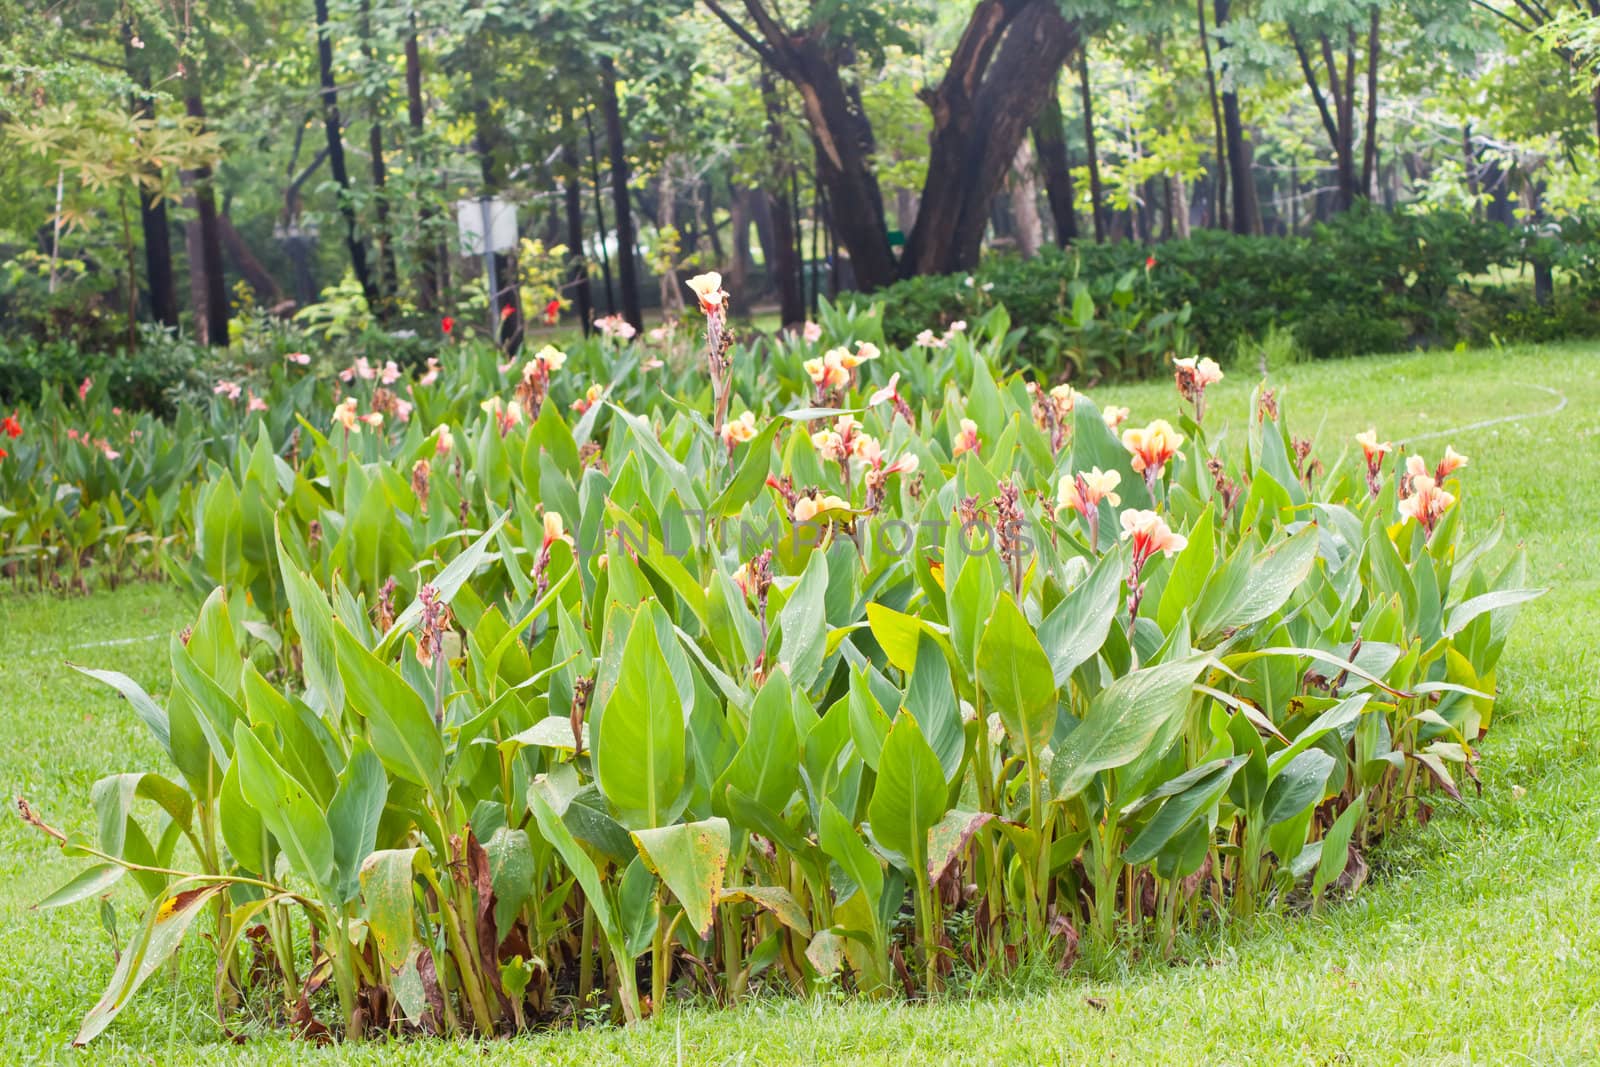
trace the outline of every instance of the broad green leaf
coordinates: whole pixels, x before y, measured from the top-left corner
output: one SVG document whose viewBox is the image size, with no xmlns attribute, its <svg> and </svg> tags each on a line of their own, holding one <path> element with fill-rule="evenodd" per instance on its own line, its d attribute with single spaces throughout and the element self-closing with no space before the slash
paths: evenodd
<svg viewBox="0 0 1600 1067">
<path fill-rule="evenodd" d="M 979 684 L 999 713 L 1007 730 L 1018 744 L 1035 752 L 1049 742 L 1055 728 L 1058 706 L 1051 665 L 1038 639 L 1009 593 L 1003 593 L 997 601 L 980 640 L 977 662 Z"/>
<path fill-rule="evenodd" d="M 334 622 L 339 670 L 349 702 L 369 724 L 373 747 L 386 768 L 395 776 L 438 795 L 442 789 L 445 761 L 444 742 L 430 712 L 418 695 L 397 672 L 368 651 L 340 619 Z"/>
<path fill-rule="evenodd" d="M 1068 800 L 1080 793 L 1099 771 L 1120 767 L 1142 756 L 1151 742 L 1188 709 L 1194 682 L 1207 662 L 1207 657 L 1197 656 L 1138 670 L 1117 680 L 1096 696 L 1082 723 L 1069 734 L 1051 765 L 1051 787 L 1057 800 Z"/>
<path fill-rule="evenodd" d="M 1117 611 L 1120 591 L 1128 566 L 1126 553 L 1116 550 L 1107 553 L 1086 578 L 1066 594 L 1039 626 L 1038 640 L 1048 659 L 1056 686 L 1065 685 L 1077 668 L 1096 654 L 1104 644 Z"/>
<path fill-rule="evenodd" d="M 349 761 L 338 777 L 338 785 L 327 813 L 327 821 L 332 837 L 339 901 L 354 900 L 359 888 L 359 876 L 362 864 L 375 847 L 379 824 L 388 795 L 389 786 L 380 760 L 366 741 L 358 737 L 353 743 Z"/>
<path fill-rule="evenodd" d="M 660 826 L 669 819 L 669 811 L 684 786 L 686 771 L 686 736 L 684 710 L 679 704 L 676 689 L 649 617 L 636 618 L 624 647 L 618 685 L 606 703 L 595 744 L 596 773 L 600 787 L 625 824 L 634 829 Z"/>
<path fill-rule="evenodd" d="M 905 857 L 916 877 L 926 876 L 920 869 L 926 858 L 928 833 L 946 813 L 947 785 L 940 762 L 923 737 L 914 717 L 902 711 L 894 720 L 879 757 L 878 777 L 868 809 L 874 835 L 881 844 Z"/>
<path fill-rule="evenodd" d="M 714 818 L 702 821 L 634 831 L 632 837 L 647 865 L 664 883 L 683 907 L 693 929 L 702 940 L 710 936 L 716 899 L 723 887 L 730 849 L 730 829 L 727 819 Z"/>
<path fill-rule="evenodd" d="M 239 722 L 234 731 L 235 757 L 239 766 L 239 786 L 244 799 L 255 808 L 297 872 L 324 893 L 334 886 L 334 846 L 328 821 L 306 787 L 289 776 L 250 730 Z"/>
</svg>

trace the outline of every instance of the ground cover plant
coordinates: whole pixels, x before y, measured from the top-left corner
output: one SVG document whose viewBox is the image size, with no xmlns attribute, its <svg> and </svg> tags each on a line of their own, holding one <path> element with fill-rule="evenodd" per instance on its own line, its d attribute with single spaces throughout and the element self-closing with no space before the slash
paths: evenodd
<svg viewBox="0 0 1600 1067">
<path fill-rule="evenodd" d="M 20 802 L 22 817 L 88 865 L 45 903 L 76 905 L 127 877 L 150 899 L 78 1041 L 101 1034 L 186 935 L 209 934 L 216 1015 L 223 1029 L 357 1038 L 383 1032 L 499 1033 L 605 1013 L 632 1023 L 684 995 L 738 1002 L 752 985 L 879 997 L 935 994 L 956 973 L 1119 950 L 1170 954 L 1180 933 L 1223 915 L 1311 905 L 1362 881 L 1370 844 L 1459 792 L 1493 708 L 1495 668 L 1517 607 L 1531 597 L 1521 553 L 1494 554 L 1498 526 L 1470 541 L 1460 527 L 1463 456 L 1444 446 L 1430 464 L 1366 433 L 1319 461 L 1263 387 L 1236 432 L 1208 436 L 1205 404 L 1221 373 L 1211 361 L 1179 361 L 1174 379 L 1192 414 L 1142 425 L 1067 388 L 995 376 L 1005 318 L 949 331 L 938 359 L 847 336 L 870 318 L 831 324 L 846 344 L 822 350 L 793 341 L 756 368 L 731 347 L 718 278 L 695 279 L 708 334 L 689 403 L 656 388 L 654 359 L 627 345 L 594 346 L 581 363 L 552 348 L 500 366 L 493 350 L 461 351 L 401 401 L 386 370 L 357 366 L 327 425 L 303 419 L 280 455 L 266 427 L 190 492 L 194 558 L 172 565 L 202 606 L 169 647 L 174 684 L 163 708 L 125 674 L 81 668 L 124 695 L 165 752 L 168 766 L 127 769 L 94 785 L 95 834 L 57 830 L 54 813 Z M 510 379 L 512 395 L 470 396 L 469 383 Z"/>
</svg>

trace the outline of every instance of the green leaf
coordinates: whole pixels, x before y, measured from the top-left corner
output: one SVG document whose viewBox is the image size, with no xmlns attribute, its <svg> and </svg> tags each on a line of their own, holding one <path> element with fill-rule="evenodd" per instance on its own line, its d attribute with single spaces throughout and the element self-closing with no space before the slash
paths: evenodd
<svg viewBox="0 0 1600 1067">
<path fill-rule="evenodd" d="M 339 901 L 353 900 L 357 894 L 362 863 L 375 847 L 379 824 L 388 795 L 388 782 L 380 760 L 366 741 L 359 737 L 354 740 L 349 761 L 338 777 L 338 786 L 328 809 L 327 820 L 332 837 Z"/>
<path fill-rule="evenodd" d="M 277 529 L 277 556 L 285 594 L 290 606 L 295 629 L 300 637 L 305 677 L 311 691 L 329 713 L 338 714 L 344 704 L 344 693 L 337 662 L 332 610 L 324 593 L 310 578 L 296 567 L 284 548 L 282 523 L 291 520 L 285 515 Z"/>
<path fill-rule="evenodd" d="M 880 843 L 898 853 L 908 861 L 916 877 L 926 876 L 921 869 L 927 853 L 928 834 L 946 812 L 947 785 L 940 762 L 925 740 L 914 717 L 902 711 L 894 720 L 879 757 L 878 779 L 868 809 L 874 835 Z"/>
<path fill-rule="evenodd" d="M 765 808 L 779 812 L 785 807 L 796 789 L 801 748 L 791 704 L 789 680 L 778 670 L 762 686 L 751 708 L 748 733 L 737 754 L 712 788 L 712 810 L 725 817 L 734 818 L 727 804 L 727 787 L 735 786 Z"/>
<path fill-rule="evenodd" d="M 1308 749 L 1293 758 L 1274 776 L 1268 788 L 1263 807 L 1263 815 L 1267 826 L 1272 826 L 1297 816 L 1308 807 L 1321 800 L 1328 778 L 1335 764 L 1334 757 L 1319 749 Z"/>
<path fill-rule="evenodd" d="M 828 567 L 826 553 L 814 550 L 798 582 L 792 587 L 780 613 L 781 641 L 778 666 L 786 671 L 798 687 L 807 690 L 815 680 L 825 657 L 826 628 L 824 611 L 828 582 Z"/>
<path fill-rule="evenodd" d="M 1135 671 L 1117 680 L 1096 696 L 1082 723 L 1068 735 L 1051 766 L 1051 785 L 1057 800 L 1068 800 L 1080 793 L 1099 771 L 1123 766 L 1140 757 L 1168 725 L 1183 715 L 1188 707 L 1193 684 L 1208 660 L 1204 657 L 1193 657 Z"/>
<path fill-rule="evenodd" d="M 178 890 L 176 886 L 151 907 L 146 923 L 135 941 L 124 948 L 106 991 L 85 1018 L 72 1044 L 81 1048 L 105 1030 L 149 976 L 175 951 L 194 919 L 207 910 L 206 905 L 227 887 L 225 883 L 215 883 L 193 888 Z"/>
<path fill-rule="evenodd" d="M 339 670 L 349 702 L 369 723 L 374 749 L 386 768 L 398 778 L 426 789 L 437 796 L 441 792 L 445 761 L 443 740 L 431 714 L 420 697 L 399 674 L 367 650 L 341 620 L 335 620 L 335 634 Z"/>
<path fill-rule="evenodd" d="M 981 637 L 977 657 L 978 682 L 998 711 L 1007 730 L 1019 745 L 1036 752 L 1049 742 L 1055 728 L 1058 706 L 1051 664 L 1032 629 L 1008 592 L 998 600 Z"/>
<path fill-rule="evenodd" d="M 696 935 L 703 939 L 710 936 L 716 899 L 723 886 L 730 849 L 729 822 L 722 817 L 702 821 L 634 831 L 632 837 L 643 859 L 653 873 L 660 877 L 682 906 Z"/>
<path fill-rule="evenodd" d="M 519 910 L 532 896 L 538 871 L 530 839 L 526 831 L 503 826 L 495 830 L 484 846 L 489 861 L 492 887 L 495 900 L 495 924 L 498 937 L 504 938 L 509 931 Z"/>
<path fill-rule="evenodd" d="M 606 702 L 595 745 L 595 766 L 600 788 L 629 828 L 657 827 L 668 820 L 669 811 L 684 786 L 686 767 L 684 709 L 679 705 L 676 689 L 649 617 L 636 617 L 623 650 L 621 669 L 616 688 Z"/>
<path fill-rule="evenodd" d="M 415 936 L 415 896 L 413 882 L 415 872 L 429 863 L 426 853 L 417 847 L 374 851 L 364 858 L 358 875 L 368 926 L 374 936 L 381 956 L 392 971 L 398 971 L 410 956 Z"/>
<path fill-rule="evenodd" d="M 312 799 L 309 790 L 288 775 L 251 731 L 239 722 L 234 730 L 234 746 L 239 769 L 239 786 L 244 799 L 258 811 L 267 828 L 283 849 L 296 871 L 324 893 L 333 886 L 334 848 L 328 821 Z"/>
<path fill-rule="evenodd" d="M 1038 639 L 1047 656 L 1055 683 L 1058 687 L 1064 685 L 1078 667 L 1096 654 L 1105 643 L 1119 605 L 1120 589 L 1128 567 L 1127 555 L 1120 550 L 1107 553 L 1086 578 L 1066 594 L 1039 626 Z"/>
</svg>

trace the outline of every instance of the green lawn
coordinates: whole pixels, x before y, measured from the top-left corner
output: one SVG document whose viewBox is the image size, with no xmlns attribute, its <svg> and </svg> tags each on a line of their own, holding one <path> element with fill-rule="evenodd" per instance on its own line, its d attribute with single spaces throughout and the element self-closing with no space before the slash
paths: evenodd
<svg viewBox="0 0 1600 1067">
<path fill-rule="evenodd" d="M 1355 432 L 1375 423 L 1385 437 L 1430 436 L 1418 444 L 1433 459 L 1448 441 L 1469 455 L 1467 505 L 1474 530 L 1505 512 L 1509 541 L 1526 543 L 1533 577 L 1553 591 L 1524 612 L 1502 665 L 1495 726 L 1481 750 L 1483 797 L 1441 806 L 1430 824 L 1393 835 L 1372 858 L 1373 884 L 1320 916 L 1272 917 L 1217 929 L 1179 946 L 1184 963 L 1118 957 L 1059 977 L 1039 974 L 925 1005 L 756 999 L 735 1012 L 683 1008 L 632 1031 L 592 1030 L 475 1046 L 424 1042 L 320 1050 L 276 1040 L 228 1046 L 211 1020 L 204 946 L 191 946 L 176 981 L 156 979 L 88 1053 L 65 1046 L 111 971 L 109 943 L 90 904 L 39 914 L 28 906 L 76 870 L 14 817 L 0 825 L 0 1062 L 277 1063 L 678 1062 L 689 1063 L 1150 1063 L 1594 1062 L 1600 1059 L 1600 648 L 1600 483 L 1594 459 L 1600 440 L 1600 346 L 1572 346 L 1372 359 L 1289 368 L 1274 377 L 1295 428 L 1316 438 L 1330 465 Z M 59 825 L 88 829 L 90 783 L 110 771 L 160 768 L 156 751 L 129 708 L 64 667 L 68 660 L 124 670 L 158 694 L 166 692 L 165 634 L 184 623 L 187 610 L 173 592 L 144 586 L 72 600 L 0 594 L 0 779 Z M 1131 405 L 1136 419 L 1172 414 L 1176 402 L 1168 384 L 1098 390 L 1098 399 Z M 1212 395 L 1212 418 L 1242 426 L 1253 373 L 1238 367 Z M 133 890 L 124 891 L 121 923 L 132 923 Z"/>
</svg>

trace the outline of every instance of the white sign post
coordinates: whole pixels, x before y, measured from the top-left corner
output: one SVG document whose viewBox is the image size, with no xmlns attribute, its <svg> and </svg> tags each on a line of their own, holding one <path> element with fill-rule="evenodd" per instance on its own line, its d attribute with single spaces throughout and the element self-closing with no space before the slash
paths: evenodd
<svg viewBox="0 0 1600 1067">
<path fill-rule="evenodd" d="M 477 199 L 457 201 L 456 207 L 462 255 L 483 257 L 488 284 L 489 302 L 488 312 L 490 336 L 495 338 L 499 323 L 497 304 L 500 288 L 494 261 L 495 254 L 511 251 L 516 247 L 518 239 L 516 205 L 498 197 L 482 197 Z"/>
</svg>

